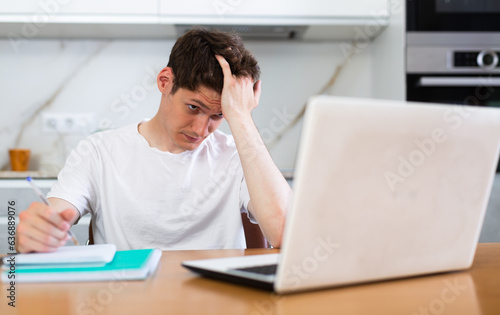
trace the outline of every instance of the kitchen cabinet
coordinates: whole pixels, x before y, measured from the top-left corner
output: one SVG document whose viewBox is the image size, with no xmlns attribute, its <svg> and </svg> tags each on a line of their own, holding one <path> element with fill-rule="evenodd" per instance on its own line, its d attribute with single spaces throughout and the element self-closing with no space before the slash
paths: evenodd
<svg viewBox="0 0 500 315">
<path fill-rule="evenodd" d="M 159 21 L 158 10 L 158 0 L 126 1 L 108 0 L 26 0 L 7 2 L 0 7 L 0 37 L 7 38 L 13 42 L 13 47 L 17 47 L 19 42 L 31 39 L 44 38 L 133 38 L 162 37 Z"/>
<path fill-rule="evenodd" d="M 216 26 L 224 25 L 237 26 L 236 30 L 241 31 L 250 26 L 261 31 L 258 36 L 292 27 L 306 35 L 289 38 L 320 40 L 353 39 L 357 34 L 365 32 L 370 38 L 379 32 L 363 31 L 368 28 L 384 29 L 389 23 L 388 0 L 362 0 L 340 1 L 311 0 L 305 1 L 293 0 L 214 0 L 210 1 L 202 0 L 154 0 L 132 1 L 106 0 L 27 0 L 6 2 L 0 9 L 0 37 L 13 39 L 55 38 L 175 38 L 184 32 L 182 27 L 195 25 Z"/>
<path fill-rule="evenodd" d="M 337 1 L 311 0 L 306 1 L 274 0 L 254 0 L 250 1 L 238 0 L 216 0 L 212 1 L 196 0 L 177 1 L 173 0 L 160 0 L 160 14 L 161 24 L 176 24 L 177 34 L 182 34 L 194 24 L 210 27 L 215 26 L 219 29 L 226 30 L 235 30 L 241 33 L 243 37 L 252 38 L 322 40 L 343 40 L 356 38 L 356 36 L 366 39 L 376 37 L 389 23 L 390 16 L 388 0 L 367 0 Z"/>
<path fill-rule="evenodd" d="M 48 0 L 44 1 L 36 0 L 24 0 L 22 1 L 12 1 L 3 3 L 0 9 L 0 13 L 4 18 L 10 14 L 13 20 L 17 14 L 18 17 L 41 16 L 57 21 L 57 19 L 66 15 L 73 16 L 78 22 L 87 18 L 106 15 L 111 21 L 115 16 L 126 15 L 130 17 L 137 16 L 157 16 L 158 12 L 158 0 L 125 1 L 115 0 Z"/>
<path fill-rule="evenodd" d="M 200 0 L 187 0 L 183 1 L 173 0 L 160 0 L 160 12 L 163 17 L 178 17 L 182 16 L 219 17 L 222 23 L 224 18 L 237 17 L 247 18 L 252 17 L 264 18 L 269 17 L 280 19 L 281 18 L 308 18 L 312 19 L 331 18 L 346 19 L 345 22 L 348 23 L 347 19 L 356 18 L 368 19 L 373 17 L 381 11 L 388 11 L 388 0 L 362 0 L 340 1 L 310 0 L 305 1 L 301 0 L 297 1 L 285 0 L 254 0 L 250 1 L 242 0 L 216 0 L 212 1 Z M 339 24 L 343 22 L 338 21 Z"/>
</svg>

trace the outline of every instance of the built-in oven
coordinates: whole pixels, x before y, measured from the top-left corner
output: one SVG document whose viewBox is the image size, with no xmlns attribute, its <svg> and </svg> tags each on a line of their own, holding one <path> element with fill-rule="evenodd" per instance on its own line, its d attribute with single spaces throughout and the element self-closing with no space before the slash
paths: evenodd
<svg viewBox="0 0 500 315">
<path fill-rule="evenodd" d="M 485 32 L 500 31 L 500 23 L 498 23 L 498 17 L 500 14 L 500 0 L 407 0 L 406 4 L 407 12 L 407 31 L 416 31 L 445 32 L 449 31 L 478 32 L 487 31 Z"/>
<path fill-rule="evenodd" d="M 407 100 L 432 102 L 500 107 L 500 33 L 432 33 L 410 32 L 407 35 L 407 59 L 406 63 L 407 95 Z"/>
<path fill-rule="evenodd" d="M 406 99 L 412 101 L 481 106 L 500 107 L 500 0 L 407 0 L 406 67 Z"/>
</svg>

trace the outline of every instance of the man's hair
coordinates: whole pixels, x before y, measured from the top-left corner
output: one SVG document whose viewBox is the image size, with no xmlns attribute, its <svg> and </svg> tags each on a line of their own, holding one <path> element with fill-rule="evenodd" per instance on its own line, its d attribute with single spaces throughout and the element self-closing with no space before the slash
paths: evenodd
<svg viewBox="0 0 500 315">
<path fill-rule="evenodd" d="M 223 56 L 229 64 L 232 74 L 237 77 L 251 77 L 255 83 L 259 78 L 261 72 L 256 60 L 250 52 L 245 48 L 241 39 L 237 34 L 218 31 L 211 31 L 201 28 L 196 28 L 189 31 L 179 38 L 173 46 L 167 66 L 171 68 L 174 74 L 173 86 L 171 93 L 175 93 L 179 88 L 183 88 L 193 91 L 197 89 L 201 84 L 220 93 L 222 92 L 224 79 L 222 69 L 219 63 L 215 57 L 216 54 Z"/>
</svg>

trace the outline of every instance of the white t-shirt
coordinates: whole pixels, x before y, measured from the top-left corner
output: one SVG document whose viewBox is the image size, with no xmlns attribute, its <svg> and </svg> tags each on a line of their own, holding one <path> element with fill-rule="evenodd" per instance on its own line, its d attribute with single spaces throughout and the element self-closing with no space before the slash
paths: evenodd
<svg viewBox="0 0 500 315">
<path fill-rule="evenodd" d="M 71 203 L 83 214 L 92 213 L 94 243 L 114 243 L 119 250 L 145 248 L 159 248 L 163 250 L 229 248 L 246 248 L 240 212 L 247 212 L 247 207 L 250 199 L 233 137 L 216 130 L 195 150 L 174 154 L 150 147 L 147 141 L 138 131 L 138 123 L 118 129 L 94 134 L 81 141 L 71 153 L 58 177 L 58 181 L 47 196 L 61 198 Z"/>
</svg>

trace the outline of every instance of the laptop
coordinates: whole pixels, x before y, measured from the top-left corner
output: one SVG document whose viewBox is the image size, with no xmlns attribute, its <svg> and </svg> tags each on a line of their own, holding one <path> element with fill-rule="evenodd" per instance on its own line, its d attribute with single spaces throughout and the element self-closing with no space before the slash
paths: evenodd
<svg viewBox="0 0 500 315">
<path fill-rule="evenodd" d="M 294 201 L 288 211 L 280 254 L 275 254 L 188 261 L 181 263 L 185 267 L 203 276 L 249 285 L 281 294 L 466 269 L 472 264 L 499 158 L 500 138 L 500 109 L 480 107 L 324 96 L 314 96 L 308 102 L 300 142 L 294 182 Z"/>
</svg>

